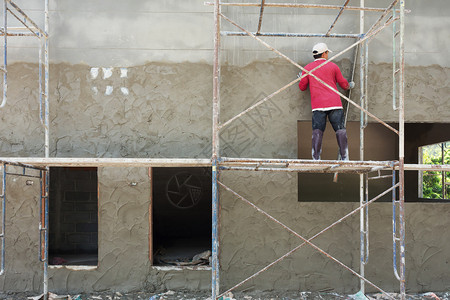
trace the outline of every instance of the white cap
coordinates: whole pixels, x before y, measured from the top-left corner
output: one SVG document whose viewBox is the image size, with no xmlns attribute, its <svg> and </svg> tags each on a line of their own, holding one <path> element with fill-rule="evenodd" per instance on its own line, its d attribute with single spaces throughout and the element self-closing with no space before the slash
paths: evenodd
<svg viewBox="0 0 450 300">
<path fill-rule="evenodd" d="M 314 55 L 321 54 L 327 51 L 332 52 L 332 51 L 328 49 L 327 45 L 324 43 L 319 43 L 315 45 L 314 46 L 312 50 L 312 51 Z"/>
</svg>

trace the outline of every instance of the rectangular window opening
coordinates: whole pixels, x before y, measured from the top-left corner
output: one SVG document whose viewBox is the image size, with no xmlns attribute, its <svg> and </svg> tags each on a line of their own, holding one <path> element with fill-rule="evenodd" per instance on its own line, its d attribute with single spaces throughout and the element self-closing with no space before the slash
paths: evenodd
<svg viewBox="0 0 450 300">
<path fill-rule="evenodd" d="M 427 199 L 450 200 L 450 172 L 442 171 L 419 171 L 419 198 Z M 435 165 L 450 164 L 450 141 L 443 142 L 419 147 L 418 151 L 419 155 L 418 159 L 420 164 L 430 164 Z"/>
<path fill-rule="evenodd" d="M 211 168 L 195 167 L 177 167 L 175 168 L 152 168 L 152 224 L 152 257 L 154 266 L 166 266 L 189 267 L 210 266 L 212 231 L 211 224 L 212 220 L 211 211 L 212 207 L 211 184 Z"/>
<path fill-rule="evenodd" d="M 49 265 L 71 265 L 94 266 L 98 265 L 98 176 L 96 167 L 89 168 L 71 167 L 50 167 L 49 203 Z"/>
</svg>

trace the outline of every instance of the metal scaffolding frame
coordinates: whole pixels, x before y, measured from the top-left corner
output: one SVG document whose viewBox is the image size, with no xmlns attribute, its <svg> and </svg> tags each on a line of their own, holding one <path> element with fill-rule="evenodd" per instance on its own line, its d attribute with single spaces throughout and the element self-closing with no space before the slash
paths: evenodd
<svg viewBox="0 0 450 300">
<path fill-rule="evenodd" d="M 40 28 L 16 3 L 11 0 L 3 0 L 3 26 L 0 30 L 0 34 L 3 38 L 4 43 L 3 48 L 3 65 L 0 69 L 3 73 L 3 93 L 0 108 L 3 108 L 7 103 L 7 94 L 8 86 L 7 77 L 8 73 L 7 69 L 8 61 L 7 53 L 8 43 L 8 37 L 36 37 L 39 42 L 39 95 L 40 121 L 44 129 L 44 146 L 45 158 L 49 157 L 49 79 L 48 33 L 49 23 L 49 0 L 43 0 L 44 6 L 43 17 L 44 29 Z M 40 240 L 39 249 L 40 247 L 39 259 L 43 264 L 43 290 L 44 298 L 48 299 L 48 178 L 49 176 L 47 167 L 41 168 L 21 163 L 3 162 L 3 186 L 1 198 L 2 204 L 2 222 L 1 243 L 2 250 L 1 255 L 1 266 L 0 275 L 4 274 L 5 254 L 5 215 L 6 193 L 6 175 L 12 175 L 34 177 L 26 174 L 26 170 L 39 168 L 40 172 L 41 193 L 39 230 Z M 23 168 L 23 174 L 6 173 L 6 169 L 8 165 L 12 165 Z M 15 18 L 23 27 L 8 27 L 8 16 L 9 14 Z"/>
<path fill-rule="evenodd" d="M 359 7 L 350 7 L 347 0 L 341 6 L 331 5 L 287 3 L 267 3 L 263 0 L 258 3 L 228 3 L 216 0 L 205 5 L 214 5 L 214 24 L 215 28 L 214 41 L 213 96 L 213 129 L 212 162 L 213 209 L 212 290 L 212 300 L 221 297 L 268 269 L 306 244 L 317 250 L 349 271 L 360 279 L 360 291 L 365 294 L 365 284 L 368 284 L 392 299 L 390 295 L 364 277 L 364 269 L 369 256 L 368 206 L 385 194 L 392 193 L 393 217 L 394 274 L 400 283 L 400 292 L 402 300 L 406 298 L 405 273 L 405 256 L 404 181 L 404 70 L 404 26 L 405 0 L 395 0 L 386 8 L 367 8 L 362 0 Z M 361 111 L 360 122 L 360 161 L 345 162 L 341 161 L 315 161 L 284 159 L 258 159 L 221 157 L 219 143 L 220 130 L 242 116 L 291 86 L 297 83 L 304 77 L 310 75 Z M 360 174 L 360 203 L 359 207 L 309 239 L 302 236 L 243 197 L 219 180 L 219 172 L 223 170 L 271 171 L 329 173 L 351 172 Z M 219 238 L 218 225 L 219 203 L 219 186 L 252 207 L 302 240 L 301 244 L 262 269 L 226 291 L 220 293 L 219 284 Z M 220 121 L 220 36 L 243 36 L 250 37 L 303 71 L 302 75 L 230 119 L 222 123 Z M 393 108 L 398 111 L 399 126 L 397 130 L 368 111 L 367 98 L 368 56 L 368 44 L 373 37 L 392 24 L 394 44 L 393 43 L 394 71 L 393 91 L 398 90 L 398 108 L 397 104 L 397 96 L 394 91 Z M 288 7 L 332 9 L 340 10 L 326 33 L 265 33 L 260 31 L 265 7 Z M 335 55 L 317 67 L 309 71 L 273 47 L 260 37 L 302 37 L 347 38 L 358 39 L 353 44 Z M 360 213 L 360 269 L 358 273 L 315 245 L 311 241 L 324 232 L 359 211 Z M 334 60 L 356 46 L 360 54 L 360 82 L 361 96 L 358 104 L 321 80 L 313 72 L 327 63 Z M 382 124 L 399 136 L 399 161 L 381 162 L 364 161 L 364 130 L 369 117 Z M 221 6 L 260 7 L 257 31 L 251 32 L 221 12 Z M 360 10 L 360 34 L 330 34 L 344 10 Z M 368 180 L 392 177 L 392 187 L 369 201 L 368 197 Z M 382 12 L 376 22 L 366 31 L 364 27 L 365 11 Z M 236 32 L 228 31 L 221 31 L 221 20 L 226 21 L 241 31 Z M 399 35 L 399 63 L 395 59 L 397 55 L 395 39 Z M 383 175 L 379 171 L 391 169 L 392 175 Z M 397 247 L 400 252 L 399 267 L 397 267 Z M 368 173 L 378 171 L 378 175 L 369 178 Z M 400 28 L 397 33 L 395 23 L 400 22 Z M 395 16 L 398 9 L 400 16 Z M 398 182 L 395 180 L 398 172 Z M 395 195 L 398 187 L 399 193 Z M 397 207 L 399 212 L 397 217 Z"/>
<path fill-rule="evenodd" d="M 0 232 L 1 250 L 0 275 L 4 274 L 5 258 L 5 223 L 6 175 L 30 176 L 25 170 L 34 169 L 39 170 L 41 187 L 40 216 L 40 248 L 39 259 L 43 262 L 44 274 L 44 298 L 48 299 L 48 199 L 49 167 L 63 166 L 104 167 L 212 167 L 212 299 L 216 299 L 259 275 L 304 246 L 309 245 L 349 271 L 360 279 L 362 293 L 366 283 L 386 294 L 384 291 L 364 277 L 364 267 L 368 260 L 368 225 L 367 210 L 369 205 L 385 195 L 392 193 L 393 217 L 393 259 L 394 273 L 400 282 L 401 297 L 405 300 L 405 259 L 404 178 L 404 170 L 443 170 L 450 171 L 450 165 L 404 164 L 404 43 L 403 39 L 405 4 L 405 0 L 394 0 L 388 8 L 370 8 L 364 6 L 364 0 L 360 0 L 360 7 L 348 6 L 349 0 L 342 5 L 330 5 L 287 3 L 267 3 L 263 0 L 259 3 L 226 3 L 216 0 L 204 4 L 214 5 L 215 34 L 214 32 L 212 155 L 211 159 L 176 158 L 172 159 L 158 158 L 49 158 L 49 109 L 48 10 L 48 0 L 45 0 L 44 18 L 45 29 L 40 29 L 12 0 L 4 0 L 4 26 L 0 32 L 4 37 L 4 67 L 0 69 L 4 73 L 3 82 L 3 99 L 0 108 L 6 105 L 7 97 L 7 36 L 35 36 L 40 40 L 39 57 L 39 85 L 40 119 L 45 131 L 45 158 L 19 157 L 0 158 L 0 163 L 3 168 L 3 183 L 0 198 L 2 228 Z M 271 37 L 301 37 L 350 38 L 358 41 L 327 60 L 332 61 L 352 49 L 359 49 L 360 61 L 361 98 L 358 104 L 343 94 L 336 92 L 349 103 L 361 110 L 360 151 L 360 161 L 317 161 L 297 159 L 279 159 L 233 158 L 220 156 L 219 137 L 220 130 L 232 122 L 296 83 L 307 74 L 316 78 L 312 72 L 326 63 L 309 72 L 259 37 Z M 280 172 L 329 173 L 353 173 L 360 174 L 360 206 L 309 238 L 302 236 L 243 197 L 219 180 L 219 172 L 228 170 L 236 170 Z M 248 278 L 221 294 L 219 288 L 219 186 L 298 237 L 302 242 L 296 247 Z M 220 102 L 220 35 L 227 36 L 247 36 L 256 40 L 303 71 L 304 75 L 282 87 L 226 122 L 221 123 L 219 118 Z M 367 106 L 367 96 L 368 44 L 373 37 L 391 24 L 393 29 L 393 109 L 399 112 L 399 131 L 368 111 Z M 340 11 L 325 34 L 299 33 L 275 33 L 261 32 L 264 9 L 273 7 L 330 9 Z M 360 211 L 360 233 L 361 237 L 360 272 L 356 272 L 312 243 L 315 238 Z M 395 133 L 399 136 L 399 161 L 363 161 L 364 147 L 363 141 L 364 131 L 369 116 Z M 258 27 L 256 31 L 250 32 L 220 12 L 222 6 L 260 7 Z M 336 34 L 330 33 L 345 10 L 360 11 L 360 34 Z M 392 178 L 392 186 L 369 201 L 367 188 L 369 180 Z M 381 13 L 379 18 L 366 32 L 363 25 L 365 12 Z M 21 22 L 25 27 L 13 28 L 7 27 L 7 16 L 8 12 Z M 221 18 L 241 30 L 234 32 L 221 30 Z M 9 165 L 24 169 L 22 174 L 5 172 Z M 398 270 L 397 263 L 397 247 L 400 251 L 400 265 Z M 395 38 L 400 38 L 399 45 L 400 51 L 396 51 Z M 378 174 L 369 177 L 369 172 Z M 400 27 L 398 31 L 396 26 L 399 21 Z M 392 173 L 387 175 L 381 171 Z"/>
</svg>

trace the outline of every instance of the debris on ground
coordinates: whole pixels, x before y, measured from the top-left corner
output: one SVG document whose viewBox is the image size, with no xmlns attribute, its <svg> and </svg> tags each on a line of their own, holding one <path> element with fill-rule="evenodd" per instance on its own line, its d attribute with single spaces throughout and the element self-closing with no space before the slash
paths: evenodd
<svg viewBox="0 0 450 300">
<path fill-rule="evenodd" d="M 168 259 L 164 258 L 160 255 L 155 256 L 155 260 L 160 264 L 164 265 L 183 266 L 201 266 L 210 265 L 210 259 L 212 254 L 210 250 L 209 250 L 202 252 L 193 256 L 194 257 L 189 257 L 173 259 Z M 157 253 L 161 253 L 163 252 L 159 252 Z"/>
<path fill-rule="evenodd" d="M 223 300 L 354 300 L 358 299 L 377 300 L 386 300 L 391 299 L 400 300 L 400 294 L 396 293 L 390 293 L 386 294 L 378 293 L 369 293 L 365 295 L 363 293 L 359 293 L 349 295 L 327 292 L 323 292 L 271 291 L 254 291 L 249 291 L 228 293 L 221 298 Z M 49 300 L 60 300 L 64 299 L 71 300 L 211 300 L 211 291 L 173 291 L 169 290 L 164 292 L 122 292 L 114 291 L 94 293 L 85 293 L 70 295 L 60 295 L 49 293 Z M 450 292 L 427 292 L 418 294 L 407 294 L 406 300 L 450 300 Z M 0 300 L 15 300 L 20 299 L 39 300 L 43 299 L 43 295 L 35 296 L 31 293 L 17 292 L 19 293 L 7 292 L 0 292 Z"/>
</svg>

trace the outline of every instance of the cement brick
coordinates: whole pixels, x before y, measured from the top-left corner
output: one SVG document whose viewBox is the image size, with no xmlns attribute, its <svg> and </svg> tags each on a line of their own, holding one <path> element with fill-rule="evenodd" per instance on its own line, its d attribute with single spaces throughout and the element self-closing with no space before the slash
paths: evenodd
<svg viewBox="0 0 450 300">
<path fill-rule="evenodd" d="M 89 232 L 90 233 L 94 232 L 98 232 L 98 224 L 96 223 L 79 223 L 77 224 L 76 225 L 76 232 L 79 233 L 85 233 Z"/>
<path fill-rule="evenodd" d="M 78 253 L 82 252 L 83 253 L 97 253 L 98 251 L 98 246 L 97 244 L 89 243 L 81 243 L 83 244 L 78 244 L 76 245 L 76 249 Z"/>
<path fill-rule="evenodd" d="M 96 180 L 95 181 L 91 179 L 79 179 L 75 181 L 76 190 L 81 192 L 94 192 L 96 193 L 98 188 L 98 184 Z"/>
<path fill-rule="evenodd" d="M 64 222 L 70 223 L 87 222 L 91 221 L 91 214 L 87 212 L 78 212 L 74 213 L 64 213 Z"/>
<path fill-rule="evenodd" d="M 89 234 L 85 234 L 78 233 L 74 234 L 69 234 L 68 237 L 68 242 L 73 244 L 74 243 L 90 243 L 90 238 Z"/>
<path fill-rule="evenodd" d="M 73 201 L 77 202 L 90 201 L 91 196 L 90 198 L 91 193 L 87 192 L 65 192 L 65 197 L 64 201 Z"/>
<path fill-rule="evenodd" d="M 61 203 L 60 211 L 63 212 L 73 212 L 75 208 L 74 208 L 76 203 L 72 202 L 65 202 L 65 201 Z"/>
<path fill-rule="evenodd" d="M 84 203 L 76 203 L 75 207 L 75 211 L 85 211 L 94 212 L 96 213 L 98 208 L 98 204 L 96 203 L 86 203 L 82 202 Z"/>
</svg>

